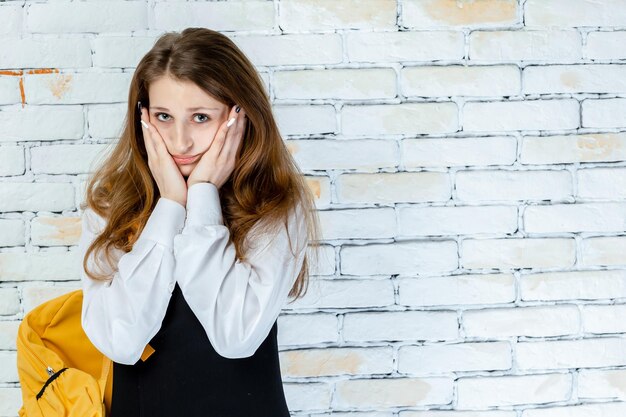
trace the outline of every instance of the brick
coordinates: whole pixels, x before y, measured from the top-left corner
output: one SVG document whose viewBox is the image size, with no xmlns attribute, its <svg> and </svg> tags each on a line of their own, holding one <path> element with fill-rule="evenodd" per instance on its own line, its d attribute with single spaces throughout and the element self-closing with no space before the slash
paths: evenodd
<svg viewBox="0 0 626 417">
<path fill-rule="evenodd" d="M 127 99 L 128 91 L 132 74 L 126 73 L 94 72 L 82 73 L 61 72 L 63 73 L 39 74 L 28 74 L 24 76 L 24 89 L 29 92 L 28 98 L 29 104 L 76 104 L 96 102 L 103 103 L 121 102 Z"/>
<path fill-rule="evenodd" d="M 359 69 L 336 69 L 279 71 L 274 73 L 273 87 L 276 99 L 323 99 L 327 98 L 348 99 L 376 99 L 393 98 L 397 96 L 396 75 L 394 69 L 363 68 Z"/>
<path fill-rule="evenodd" d="M 599 403 L 557 407 L 530 409 L 524 410 L 522 417 L 587 417 L 591 415 L 596 415 L 599 417 L 606 417 L 622 415 L 626 412 L 626 403 L 617 402 L 613 403 Z"/>
<path fill-rule="evenodd" d="M 330 407 L 331 391 L 331 385 L 326 383 L 310 382 L 305 384 L 299 383 L 283 383 L 284 392 L 287 404 L 289 410 L 300 410 L 327 409 Z"/>
<path fill-rule="evenodd" d="M 400 411 L 399 417 L 517 417 L 516 411 L 503 411 L 499 410 L 481 411 L 466 411 L 444 410 L 432 410 L 428 411 Z"/>
<path fill-rule="evenodd" d="M 492 102 L 469 102 L 464 105 L 463 126 L 463 131 L 495 131 L 542 130 L 552 130 L 575 129 L 579 127 L 579 104 L 577 100 L 571 99 L 561 100 L 539 100 Z"/>
<path fill-rule="evenodd" d="M 21 103 L 21 97 L 19 84 L 21 79 L 21 77 L 11 75 L 7 76 L 0 75 L 0 105 Z M 1 11 L 1 5 L 0 8 Z"/>
<path fill-rule="evenodd" d="M 401 152 L 402 166 L 409 167 L 441 167 L 462 166 L 511 165 L 516 161 L 517 141 L 515 137 L 502 136 L 500 137 L 491 137 L 437 138 L 401 139 Z"/>
<path fill-rule="evenodd" d="M 19 293 L 17 288 L 13 287 L 0 287 L 0 315 L 17 315 L 20 311 L 20 298 Z"/>
<path fill-rule="evenodd" d="M 317 206 L 326 206 L 330 204 L 331 196 L 330 184 L 330 180 L 328 177 L 320 176 L 306 176 L 305 181 L 313 195 Z"/>
<path fill-rule="evenodd" d="M 0 112 L 0 123 L 3 127 L 3 131 L 0 137 L 0 143 L 3 141 L 45 141 L 61 139 L 82 139 L 84 130 L 84 123 L 83 112 L 80 106 L 35 106 L 20 110 L 7 110 Z"/>
<path fill-rule="evenodd" d="M 0 383 L 18 383 L 19 381 L 17 370 L 17 355 L 15 351 L 0 351 Z"/>
<path fill-rule="evenodd" d="M 468 66 L 455 65 L 451 66 L 432 66 L 404 67 L 400 73 L 401 88 L 403 95 L 408 96 L 428 97 L 453 96 L 486 97 L 516 95 L 520 93 L 521 83 L 520 69 L 516 66 Z"/>
<path fill-rule="evenodd" d="M 2 387 L 0 390 L 0 415 L 5 416 L 17 417 L 17 411 L 23 404 L 22 400 L 21 389 L 18 387 Z"/>
<path fill-rule="evenodd" d="M 351 308 L 374 307 L 382 307 L 389 306 L 394 304 L 394 289 L 391 280 L 334 279 L 332 280 L 324 280 L 316 279 L 309 287 L 305 296 L 299 299 L 285 308 L 299 309 L 320 308 Z"/>
<path fill-rule="evenodd" d="M 41 246 L 69 246 L 78 244 L 81 233 L 81 216 L 64 217 L 58 216 L 37 216 L 31 222 L 31 241 L 34 245 Z"/>
<path fill-rule="evenodd" d="M 24 146 L 5 145 L 0 148 L 0 176 L 23 175 L 25 171 L 25 167 Z"/>
<path fill-rule="evenodd" d="M 240 36 L 231 38 L 253 63 L 258 66 L 305 65 L 337 64 L 342 62 L 342 40 L 340 35 L 336 33 L 326 34 L 284 34 L 277 36 L 258 35 Z"/>
<path fill-rule="evenodd" d="M 615 369 L 613 370 L 580 370 L 578 373 L 578 393 L 580 398 L 611 398 L 623 400 L 626 399 L 626 387 L 623 382 L 626 381 L 626 369 Z M 626 411 L 625 407 L 622 411 Z"/>
<path fill-rule="evenodd" d="M 512 238 L 508 239 L 467 239 L 462 242 L 462 248 L 461 267 L 466 268 L 496 268 L 500 269 L 521 268 L 566 268 L 574 265 L 576 251 L 574 239 L 560 238 Z"/>
<path fill-rule="evenodd" d="M 378 348 L 372 347 L 363 348 L 351 347 L 334 348 L 330 347 L 316 349 L 303 349 L 284 351 L 280 353 L 281 372 L 283 376 L 292 377 L 309 377 L 351 375 L 390 374 L 393 370 L 393 347 L 382 347 Z"/>
<path fill-rule="evenodd" d="M 108 105 L 93 105 L 89 106 L 87 114 L 89 137 L 97 139 L 117 139 L 121 136 L 123 129 L 123 121 L 126 117 L 127 109 L 127 105 Z M 100 147 L 103 152 L 106 146 L 99 145 L 91 145 Z"/>
<path fill-rule="evenodd" d="M 626 305 L 622 304 L 617 304 L 613 305 L 584 305 L 582 308 L 583 332 L 596 334 L 615 333 L 626 333 L 626 322 L 620 319 L 626 315 Z"/>
<path fill-rule="evenodd" d="M 324 211 L 318 211 L 318 214 L 325 239 L 370 239 L 391 238 L 397 235 L 396 230 L 396 215 L 393 208 L 371 209 L 348 209 Z"/>
<path fill-rule="evenodd" d="M 393 407 L 414 406 L 432 404 L 449 404 L 452 400 L 453 382 L 452 378 L 389 378 L 385 379 L 360 379 L 342 380 L 337 382 L 334 403 L 335 407 L 339 409 L 350 408 L 370 408 Z"/>
<path fill-rule="evenodd" d="M 548 171 L 541 170 L 525 171 L 499 170 L 468 170 L 458 172 L 456 176 L 456 199 L 460 201 L 509 201 L 532 200 L 536 201 L 547 200 L 567 200 L 573 194 L 571 174 L 567 171 L 552 170 Z"/>
<path fill-rule="evenodd" d="M 156 40 L 156 36 L 126 36 L 104 34 L 96 36 L 93 40 L 93 66 L 103 68 L 135 68 L 141 59 L 152 47 Z"/>
<path fill-rule="evenodd" d="M 568 232 L 572 233 L 587 232 L 619 232 L 623 230 L 623 213 L 626 208 L 626 204 L 620 203 L 582 203 L 576 204 L 534 205 L 526 208 L 524 214 L 524 230 L 529 233 L 545 233 Z"/>
<path fill-rule="evenodd" d="M 453 271 L 458 267 L 457 243 L 451 239 L 441 241 L 410 241 L 385 244 L 353 245 L 345 245 L 340 249 L 341 265 L 341 273 L 346 275 L 405 274 L 428 274 Z"/>
<path fill-rule="evenodd" d="M 78 279 L 79 270 L 75 261 L 79 258 L 70 252 L 45 252 L 27 253 L 5 252 L 0 254 L 0 257 L 3 267 L 0 271 L 0 281 L 21 281 L 32 280 L 36 281 L 57 280 L 61 281 Z"/>
<path fill-rule="evenodd" d="M 577 175 L 578 191 L 577 195 L 583 198 L 600 199 L 622 199 L 626 198 L 626 169 L 617 167 L 613 168 L 607 168 L 596 167 L 587 169 L 581 169 L 577 171 Z"/>
<path fill-rule="evenodd" d="M 179 1 L 157 2 L 154 7 L 154 29 L 168 31 L 180 31 L 187 27 L 207 27 L 217 31 L 272 31 L 276 22 L 273 2 L 251 0 L 247 1 L 227 3 L 223 2 L 183 2 Z"/>
<path fill-rule="evenodd" d="M 611 236 L 607 237 L 593 237 L 582 240 L 582 252 L 581 265 L 622 265 L 626 264 L 623 254 L 626 249 L 626 239 L 621 236 Z"/>
<path fill-rule="evenodd" d="M 526 370 L 557 369 L 620 366 L 626 365 L 626 339 L 618 338 L 598 338 L 594 339 L 562 340 L 517 343 L 516 348 L 517 364 L 519 369 Z"/>
<path fill-rule="evenodd" d="M 122 1 L 110 0 L 106 2 L 96 1 L 73 2 L 63 1 L 44 3 L 32 3 L 27 6 L 26 22 L 27 30 L 32 33 L 51 33 L 102 32 L 124 32 L 148 29 L 148 12 L 146 4 L 142 1 Z"/>
<path fill-rule="evenodd" d="M 71 281 L 65 284 L 56 286 L 30 286 L 23 289 L 23 296 L 24 314 L 28 314 L 32 309 L 50 300 L 62 295 L 82 288 L 80 281 Z M 49 276 L 47 279 L 51 279 Z"/>
<path fill-rule="evenodd" d="M 273 107 L 274 115 L 282 135 L 311 135 L 333 133 L 338 132 L 337 118 L 335 108 L 331 105 L 277 105 Z"/>
<path fill-rule="evenodd" d="M 559 306 L 542 306 L 470 310 L 463 313 L 462 321 L 466 337 L 475 338 L 499 338 L 517 336 L 541 337 L 570 335 L 578 333 L 580 328 L 580 315 L 576 305 L 561 305 Z"/>
<path fill-rule="evenodd" d="M 458 111 L 457 104 L 450 102 L 439 102 L 435 103 L 411 103 L 376 105 L 346 105 L 341 108 L 341 130 L 344 135 L 365 135 L 370 137 L 374 135 L 391 135 L 406 134 L 410 135 L 423 134 L 450 133 L 455 132 L 459 129 Z"/>
<path fill-rule="evenodd" d="M 0 321 L 0 349 L 5 350 L 16 350 L 16 342 L 18 330 L 21 321 Z"/>
<path fill-rule="evenodd" d="M 398 280 L 399 304 L 409 306 L 447 306 L 466 305 L 511 303 L 515 301 L 516 292 L 515 287 L 515 277 L 511 274 L 467 274 L 451 276 L 408 278 L 402 278 Z"/>
<path fill-rule="evenodd" d="M 330 245 L 322 245 L 316 249 L 316 259 L 310 266 L 310 273 L 313 275 L 323 276 L 326 275 L 334 275 L 336 270 L 335 251 L 334 247 Z"/>
<path fill-rule="evenodd" d="M 95 163 L 102 155 L 107 146 L 103 145 L 78 145 L 60 145 L 37 147 L 31 148 L 31 170 L 36 174 L 87 174 L 94 171 Z"/>
<path fill-rule="evenodd" d="M 576 30 L 517 30 L 513 31 L 473 31 L 469 37 L 469 58 L 473 61 L 495 61 L 499 62 L 538 61 L 559 62 L 577 60 L 582 57 L 582 41 L 581 36 Z"/>
<path fill-rule="evenodd" d="M 345 0 L 338 2 L 331 0 L 292 0 L 280 3 L 280 28 L 285 32 L 319 31 L 341 29 L 396 29 L 396 0 L 371 0 L 364 3 L 359 0 Z"/>
<path fill-rule="evenodd" d="M 338 140 L 332 139 L 326 140 L 315 139 L 311 140 L 290 140 L 285 143 L 301 169 L 309 170 L 350 169 L 376 171 L 380 168 L 396 168 L 399 162 L 399 157 L 396 143 L 392 141 L 372 139 L 356 140 Z M 345 157 L 350 154 L 350 158 Z"/>
<path fill-rule="evenodd" d="M 522 275 L 520 280 L 521 300 L 528 301 L 583 300 L 590 300 L 620 298 L 626 297 L 626 272 L 618 270 L 608 270 L 604 271 L 569 271 Z M 598 285 L 599 281 L 603 285 Z"/>
<path fill-rule="evenodd" d="M 505 234 L 514 233 L 517 229 L 517 208 L 512 206 L 488 206 L 484 207 L 472 206 L 433 206 L 429 207 L 399 207 L 398 212 L 399 236 L 435 236 L 475 234 L 490 234 L 494 233 Z M 473 219 L 469 223 L 467 219 Z"/>
<path fill-rule="evenodd" d="M 554 373 L 552 374 L 523 375 L 507 376 L 459 378 L 458 383 L 458 409 L 484 409 L 495 406 L 507 406 L 525 404 L 539 404 L 569 400 L 572 383 L 572 375 Z"/>
<path fill-rule="evenodd" d="M 524 83 L 524 93 L 529 94 L 562 93 L 622 93 L 626 91 L 626 65 L 598 65 L 564 65 L 542 66 L 526 66 L 523 71 Z"/>
<path fill-rule="evenodd" d="M 331 313 L 316 313 L 312 314 L 281 314 L 278 318 L 278 326 L 277 336 L 279 346 L 294 345 L 303 345 L 323 343 L 336 343 L 338 340 L 338 321 L 336 315 Z"/>
<path fill-rule="evenodd" d="M 564 27 L 599 26 L 623 26 L 626 18 L 626 5 L 619 0 L 603 0 L 601 3 L 593 0 L 552 0 L 548 2 L 541 0 L 528 0 L 525 5 L 525 24 L 528 26 L 549 26 L 553 27 L 558 26 Z"/>
<path fill-rule="evenodd" d="M 3 38 L 3 45 L 0 51 L 0 59 L 3 69 L 44 68 L 78 68 L 91 66 L 91 48 L 89 39 L 83 36 L 75 35 L 66 35 L 57 37 L 48 37 L 44 39 L 27 37 L 8 36 Z"/>
<path fill-rule="evenodd" d="M 338 201 L 347 203 L 356 202 L 374 202 L 383 203 L 406 202 L 447 201 L 451 198 L 451 182 L 448 174 L 440 172 L 398 172 L 400 173 L 351 174 L 353 173 L 339 175 L 336 181 Z"/>
<path fill-rule="evenodd" d="M 36 183 L 8 182 L 0 183 L 0 211 L 8 212 L 15 211 L 60 211 L 74 208 L 74 190 L 71 184 L 67 183 L 46 183 L 42 182 Z"/>
<path fill-rule="evenodd" d="M 347 55 L 349 62 L 424 62 L 442 60 L 461 60 L 464 56 L 464 47 L 465 41 L 462 31 L 417 31 L 395 32 L 365 32 L 349 31 L 345 33 Z"/>
<path fill-rule="evenodd" d="M 514 25 L 518 23 L 518 3 L 514 0 L 487 0 L 476 2 L 469 1 L 461 2 L 455 0 L 411 1 L 403 0 L 402 5 L 402 25 L 411 28 L 450 27 L 486 27 Z"/>
<path fill-rule="evenodd" d="M 5 35 L 16 34 L 22 32 L 23 8 L 21 4 L 5 4 L 0 7 L 0 21 L 4 24 L 0 28 L 0 34 Z"/>
<path fill-rule="evenodd" d="M 613 99 L 587 99 L 582 102 L 582 126 L 596 128 L 614 128 L 626 126 L 626 99 L 617 98 Z"/>
<path fill-rule="evenodd" d="M 490 370 L 509 370 L 512 364 L 511 348 L 508 342 L 489 342 L 487 343 L 469 343 L 441 344 L 418 346 L 400 346 L 398 353 L 398 372 L 416 374 L 438 374 L 452 372 Z"/>
<path fill-rule="evenodd" d="M 626 31 L 619 31 L 611 32 L 599 31 L 588 33 L 584 53 L 585 57 L 589 59 L 622 59 L 626 58 Z"/>
<path fill-rule="evenodd" d="M 392 312 L 380 312 L 346 313 L 344 317 L 343 328 L 343 335 L 346 342 L 400 341 L 407 340 L 411 341 L 424 340 L 452 340 L 458 338 L 458 325 L 456 312 L 452 311 L 396 311 Z"/>
<path fill-rule="evenodd" d="M 525 136 L 522 140 L 522 148 L 520 158 L 520 162 L 524 164 L 551 164 L 585 162 L 607 162 L 620 161 L 626 159 L 626 134 L 620 133 L 600 133 L 596 134 L 567 135 L 563 136 Z"/>
<path fill-rule="evenodd" d="M 23 220 L 19 219 L 0 219 L 0 247 L 17 246 L 24 246 L 26 241 L 25 236 L 25 225 Z"/>
</svg>

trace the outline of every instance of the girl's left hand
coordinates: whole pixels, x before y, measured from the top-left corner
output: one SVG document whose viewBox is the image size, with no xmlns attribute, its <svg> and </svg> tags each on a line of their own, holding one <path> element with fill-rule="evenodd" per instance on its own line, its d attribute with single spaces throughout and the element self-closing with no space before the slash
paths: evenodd
<svg viewBox="0 0 626 417">
<path fill-rule="evenodd" d="M 234 168 L 236 158 L 244 133 L 246 119 L 245 112 L 242 107 L 237 114 L 235 110 L 237 106 L 233 106 L 230 112 L 228 119 L 219 128 L 209 148 L 202 156 L 187 179 L 187 188 L 191 187 L 193 184 L 201 182 L 211 182 L 219 189 L 228 179 Z M 234 122 L 229 128 L 228 123 L 232 118 L 236 118 Z"/>
</svg>

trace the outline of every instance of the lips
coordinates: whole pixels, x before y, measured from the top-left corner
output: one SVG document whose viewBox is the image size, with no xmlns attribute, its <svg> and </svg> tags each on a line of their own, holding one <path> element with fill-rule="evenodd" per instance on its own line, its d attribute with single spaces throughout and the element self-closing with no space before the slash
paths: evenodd
<svg viewBox="0 0 626 417">
<path fill-rule="evenodd" d="M 201 155 L 197 155 L 192 157 L 186 158 L 173 157 L 174 161 L 179 164 L 183 165 L 187 164 L 190 164 L 196 161 L 200 156 Z"/>
</svg>

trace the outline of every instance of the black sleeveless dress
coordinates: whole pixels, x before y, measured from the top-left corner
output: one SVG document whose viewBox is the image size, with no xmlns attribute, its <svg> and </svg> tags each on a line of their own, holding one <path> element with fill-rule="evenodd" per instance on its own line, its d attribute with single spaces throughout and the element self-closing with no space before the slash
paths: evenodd
<svg viewBox="0 0 626 417">
<path fill-rule="evenodd" d="M 280 370 L 277 342 L 277 320 L 267 337 L 251 357 L 231 359 L 220 356 L 213 348 L 201 324 L 185 300 L 180 287 L 176 284 L 160 330 L 149 343 L 156 350 L 145 362 L 140 360 L 132 366 L 113 362 L 113 384 L 110 416 L 118 417 L 290 417 L 284 394 Z"/>
</svg>

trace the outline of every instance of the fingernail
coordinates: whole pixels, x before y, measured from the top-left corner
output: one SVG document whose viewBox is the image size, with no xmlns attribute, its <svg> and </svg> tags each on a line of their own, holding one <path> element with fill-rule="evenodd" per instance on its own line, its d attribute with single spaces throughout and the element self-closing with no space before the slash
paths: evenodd
<svg viewBox="0 0 626 417">
<path fill-rule="evenodd" d="M 142 125 L 143 125 L 144 128 L 149 129 L 149 127 L 147 123 L 142 120 L 140 120 Z"/>
<path fill-rule="evenodd" d="M 237 106 L 235 110 L 237 114 L 238 112 L 239 114 L 240 108 L 240 106 Z"/>
<path fill-rule="evenodd" d="M 236 119 L 234 117 L 230 119 L 227 124 L 227 127 L 229 127 L 234 123 Z"/>
</svg>

